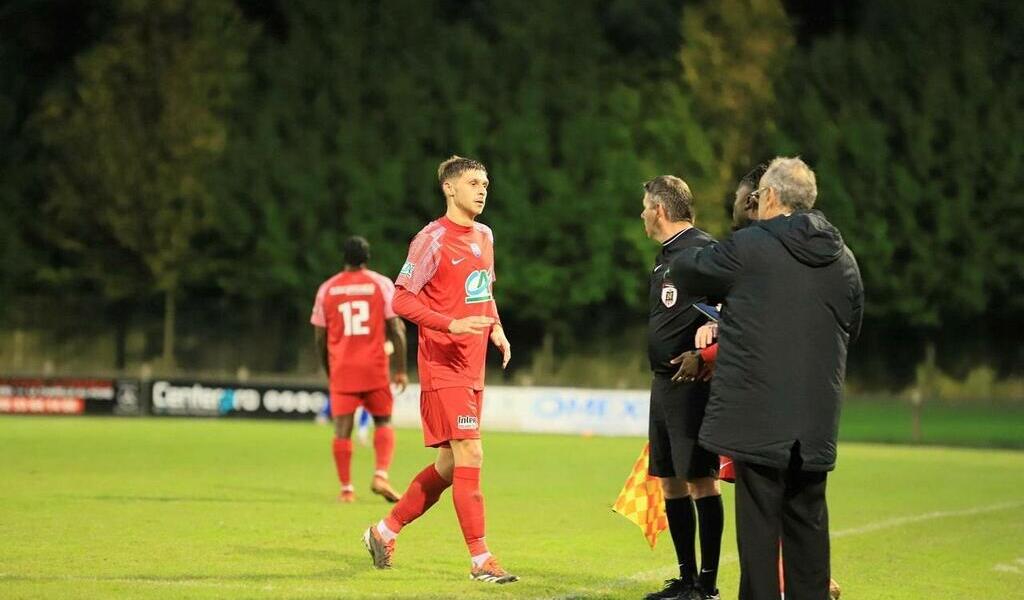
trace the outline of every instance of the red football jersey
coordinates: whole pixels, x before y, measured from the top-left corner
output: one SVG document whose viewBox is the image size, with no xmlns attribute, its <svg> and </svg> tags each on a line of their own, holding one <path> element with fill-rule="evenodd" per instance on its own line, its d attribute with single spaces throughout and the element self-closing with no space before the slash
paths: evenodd
<svg viewBox="0 0 1024 600">
<path fill-rule="evenodd" d="M 397 285 L 416 295 L 421 302 L 432 310 L 455 319 L 471 316 L 499 317 L 493 297 L 493 285 L 495 278 L 493 255 L 493 234 L 488 226 L 478 223 L 468 226 L 457 225 L 445 216 L 432 222 L 419 232 L 410 245 L 408 257 L 396 281 Z M 466 387 L 483 390 L 485 361 L 489 332 L 475 335 L 460 335 L 419 327 L 418 342 L 418 367 L 421 390 L 428 391 L 451 387 Z"/>
<path fill-rule="evenodd" d="M 385 351 L 386 333 L 386 319 L 396 317 L 392 305 L 395 287 L 389 278 L 370 270 L 362 269 L 357 271 L 342 271 L 323 283 L 318 290 L 310 321 L 313 325 L 327 328 L 327 345 L 330 369 L 330 391 L 341 393 L 363 392 L 389 386 L 389 359 Z"/>
</svg>

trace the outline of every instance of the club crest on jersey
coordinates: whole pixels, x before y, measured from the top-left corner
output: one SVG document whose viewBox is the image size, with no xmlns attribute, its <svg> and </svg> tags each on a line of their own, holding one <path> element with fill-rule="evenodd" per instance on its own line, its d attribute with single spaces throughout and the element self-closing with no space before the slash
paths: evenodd
<svg viewBox="0 0 1024 600">
<path fill-rule="evenodd" d="M 473 430 L 478 429 L 478 421 L 477 417 L 473 416 L 459 415 L 457 418 L 457 428 L 461 430 Z"/>
<path fill-rule="evenodd" d="M 671 308 L 676 304 L 678 295 L 677 289 L 672 283 L 667 283 L 663 285 L 661 292 L 661 299 L 664 306 Z"/>
<path fill-rule="evenodd" d="M 469 304 L 485 302 L 493 300 L 490 294 L 491 280 L 490 273 L 486 270 L 477 270 L 470 273 L 465 282 L 465 292 L 466 294 L 465 303 Z"/>
<path fill-rule="evenodd" d="M 474 242 L 469 243 L 470 249 L 474 256 L 478 258 L 482 256 L 482 252 L 480 248 L 479 245 Z"/>
<path fill-rule="evenodd" d="M 411 261 L 406 261 L 403 266 L 398 276 L 406 276 L 411 277 L 413 274 L 415 266 Z"/>
</svg>

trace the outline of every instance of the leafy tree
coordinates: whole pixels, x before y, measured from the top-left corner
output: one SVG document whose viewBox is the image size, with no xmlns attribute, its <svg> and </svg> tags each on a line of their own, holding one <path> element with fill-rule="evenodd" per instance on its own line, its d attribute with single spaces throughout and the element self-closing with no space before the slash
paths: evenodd
<svg viewBox="0 0 1024 600">
<path fill-rule="evenodd" d="M 780 143 L 794 152 L 802 152 L 813 164 L 819 176 L 819 204 L 841 226 L 860 259 L 869 296 L 868 313 L 929 330 L 975 317 L 991 309 L 1020 311 L 1006 291 L 1020 284 L 1024 255 L 1018 234 L 1021 222 L 1022 149 L 1018 139 L 1024 125 L 1019 108 L 1024 97 L 1023 70 L 993 50 L 992 32 L 1000 29 L 962 18 L 962 6 L 955 9 L 922 2 L 892 6 L 880 2 L 870 5 L 863 28 L 877 33 L 871 37 L 839 34 L 821 42 L 796 62 L 783 98 L 786 110 Z M 988 3 L 976 1 L 971 8 L 979 13 Z M 898 28 L 885 27 L 885 23 L 902 23 Z"/>
<path fill-rule="evenodd" d="M 81 277 L 96 281 L 107 298 L 118 299 L 154 287 L 163 295 L 165 308 L 163 358 L 166 367 L 173 366 L 175 305 L 183 285 L 187 282 L 193 262 L 202 260 L 194 254 L 193 241 L 204 228 L 212 199 L 206 179 L 223 151 L 228 134 L 224 116 L 246 75 L 245 63 L 251 32 L 238 11 L 227 1 L 162 0 L 155 2 L 127 0 L 119 4 L 111 33 L 75 60 L 75 80 L 72 89 L 55 91 L 45 99 L 36 117 L 39 137 L 49 153 L 48 168 L 52 183 L 43 209 L 53 224 L 49 239 L 71 257 Z"/>
<path fill-rule="evenodd" d="M 697 198 L 708 198 L 712 207 L 732 193 L 739 177 L 764 158 L 755 154 L 761 138 L 773 128 L 773 118 L 777 108 L 776 89 L 794 43 L 791 25 L 779 0 L 724 0 L 701 3 L 685 7 L 682 20 L 683 44 L 680 54 L 683 78 L 688 95 L 693 98 L 693 110 L 702 126 L 708 131 L 711 152 L 700 154 L 695 178 Z M 728 230 L 729 221 L 721 210 L 706 211 L 705 220 L 713 232 L 721 234 Z"/>
</svg>

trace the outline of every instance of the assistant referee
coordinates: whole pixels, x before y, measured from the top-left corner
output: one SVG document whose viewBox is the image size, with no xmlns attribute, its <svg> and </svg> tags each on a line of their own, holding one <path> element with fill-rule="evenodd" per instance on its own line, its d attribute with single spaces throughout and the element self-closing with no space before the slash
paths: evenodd
<svg viewBox="0 0 1024 600">
<path fill-rule="evenodd" d="M 708 234 L 694 227 L 693 197 L 687 184 L 681 178 L 665 175 L 644 183 L 643 211 L 641 215 L 647 236 L 663 245 L 650 276 L 648 346 L 652 377 L 649 430 L 650 452 L 649 474 L 660 478 L 664 493 L 667 518 L 679 565 L 679 577 L 667 581 L 663 590 L 646 595 L 647 599 L 717 600 L 719 596 L 716 584 L 724 517 L 717 477 L 718 457 L 698 445 L 697 439 L 709 393 L 707 382 L 676 383 L 671 380 L 677 369 L 669 360 L 693 349 L 696 330 L 707 320 L 690 306 L 707 298 L 685 296 L 669 277 L 669 264 L 678 253 L 688 248 L 702 247 L 714 241 Z M 698 520 L 700 527 L 701 568 L 698 576 L 695 546 Z"/>
</svg>

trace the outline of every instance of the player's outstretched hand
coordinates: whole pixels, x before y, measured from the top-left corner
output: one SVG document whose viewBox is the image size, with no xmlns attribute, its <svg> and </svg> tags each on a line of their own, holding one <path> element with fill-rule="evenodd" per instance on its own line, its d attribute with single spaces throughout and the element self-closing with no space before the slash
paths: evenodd
<svg viewBox="0 0 1024 600">
<path fill-rule="evenodd" d="M 670 379 L 674 382 L 691 382 L 695 380 L 701 372 L 703 360 L 700 355 L 699 351 L 687 351 L 670 360 L 670 364 L 680 364 L 676 374 Z"/>
<path fill-rule="evenodd" d="M 409 380 L 407 373 L 403 372 L 395 372 L 392 377 L 392 382 L 396 384 L 398 388 L 399 393 L 403 393 L 407 388 Z"/>
<path fill-rule="evenodd" d="M 699 328 L 696 333 L 694 342 L 697 349 L 703 349 L 712 344 L 717 336 L 718 330 L 718 324 L 709 322 Z"/>
<path fill-rule="evenodd" d="M 494 323 L 495 319 L 483 316 L 471 316 L 460 319 L 453 320 L 449 325 L 449 332 L 453 334 L 481 334 L 486 332 L 490 326 Z"/>
<path fill-rule="evenodd" d="M 490 337 L 492 342 L 503 354 L 502 365 L 503 369 L 506 368 L 511 358 L 511 346 L 501 326 L 493 327 L 493 329 Z"/>
</svg>

